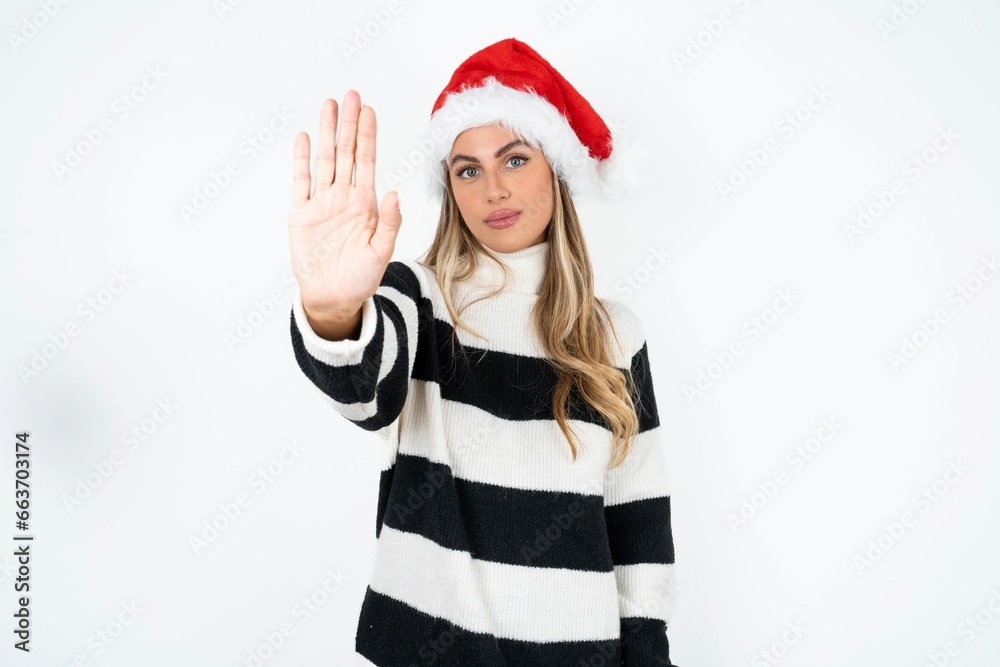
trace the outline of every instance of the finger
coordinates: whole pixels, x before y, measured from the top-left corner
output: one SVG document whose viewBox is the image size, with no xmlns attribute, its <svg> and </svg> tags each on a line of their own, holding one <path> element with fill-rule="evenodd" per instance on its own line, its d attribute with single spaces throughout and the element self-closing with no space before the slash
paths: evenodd
<svg viewBox="0 0 1000 667">
<path fill-rule="evenodd" d="M 337 104 L 335 100 L 326 99 L 321 107 L 318 146 L 316 158 L 316 192 L 329 188 L 333 182 L 335 171 L 334 143 L 337 124 Z"/>
<path fill-rule="evenodd" d="M 358 127 L 356 158 L 357 162 L 356 173 L 356 185 L 360 188 L 375 189 L 376 134 L 376 117 L 372 107 L 366 105 L 361 108 Z"/>
<path fill-rule="evenodd" d="M 387 259 L 391 259 L 394 249 L 395 243 L 401 224 L 402 217 L 399 202 L 398 191 L 392 190 L 384 197 L 381 205 L 377 227 L 369 242 L 378 256 Z"/>
<path fill-rule="evenodd" d="M 361 104 L 359 94 L 352 89 L 346 93 L 341 110 L 340 124 L 336 147 L 336 163 L 337 167 L 334 182 L 338 185 L 352 185 L 357 135 L 358 121 Z"/>
<path fill-rule="evenodd" d="M 310 145 L 309 134 L 300 131 L 296 136 L 293 148 L 293 173 L 292 206 L 308 201 L 310 194 L 310 172 L 309 168 L 310 158 Z"/>
</svg>

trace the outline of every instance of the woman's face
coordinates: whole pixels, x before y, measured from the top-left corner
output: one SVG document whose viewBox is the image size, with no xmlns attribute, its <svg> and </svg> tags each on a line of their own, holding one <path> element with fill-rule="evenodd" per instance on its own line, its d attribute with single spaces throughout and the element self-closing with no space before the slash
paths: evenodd
<svg viewBox="0 0 1000 667">
<path fill-rule="evenodd" d="M 459 210 L 467 226 L 475 238 L 493 251 L 504 253 L 517 251 L 542 242 L 553 215 L 554 206 L 551 166 L 540 150 L 521 140 L 509 128 L 494 124 L 467 129 L 459 134 L 454 143 L 448 160 L 450 181 Z"/>
</svg>

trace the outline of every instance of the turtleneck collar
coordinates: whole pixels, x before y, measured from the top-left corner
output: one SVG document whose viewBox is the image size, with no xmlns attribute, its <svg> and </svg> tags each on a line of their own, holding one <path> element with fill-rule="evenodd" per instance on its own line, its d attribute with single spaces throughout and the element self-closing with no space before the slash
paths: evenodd
<svg viewBox="0 0 1000 667">
<path fill-rule="evenodd" d="M 509 292 L 538 295 L 546 272 L 550 242 L 547 240 L 517 251 L 505 253 L 495 251 L 484 247 L 484 251 L 503 262 L 508 268 L 508 282 L 504 291 Z M 504 279 L 502 269 L 487 257 L 479 257 L 476 269 L 465 282 L 471 287 L 484 288 L 491 291 L 499 287 Z"/>
</svg>

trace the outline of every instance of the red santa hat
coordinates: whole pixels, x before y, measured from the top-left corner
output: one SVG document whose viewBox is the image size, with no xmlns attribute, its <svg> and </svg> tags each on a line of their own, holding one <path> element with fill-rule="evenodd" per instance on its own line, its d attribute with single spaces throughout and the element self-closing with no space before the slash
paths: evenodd
<svg viewBox="0 0 1000 667">
<path fill-rule="evenodd" d="M 633 155 L 626 159 L 623 148 L 634 154 L 639 146 L 624 146 L 619 131 L 613 132 L 585 99 L 555 68 L 528 45 L 514 38 L 508 38 L 488 46 L 469 57 L 458 67 L 435 102 L 422 145 L 431 147 L 431 154 L 424 164 L 425 179 L 432 195 L 442 196 L 446 186 L 444 164 L 450 155 L 455 138 L 466 129 L 499 122 L 540 148 L 556 173 L 565 180 L 572 194 L 595 194 L 621 197 L 637 188 L 639 158 Z"/>
</svg>

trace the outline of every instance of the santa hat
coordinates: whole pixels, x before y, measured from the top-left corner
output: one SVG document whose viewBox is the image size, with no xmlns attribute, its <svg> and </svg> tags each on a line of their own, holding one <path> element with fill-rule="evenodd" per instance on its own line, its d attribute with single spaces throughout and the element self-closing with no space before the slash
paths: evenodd
<svg viewBox="0 0 1000 667">
<path fill-rule="evenodd" d="M 434 104 L 430 122 L 420 145 L 430 147 L 431 154 L 424 164 L 425 181 L 432 196 L 442 196 L 445 190 L 444 167 L 457 136 L 466 129 L 496 123 L 502 123 L 540 148 L 556 173 L 566 182 L 572 194 L 595 194 L 621 197 L 637 189 L 639 172 L 638 145 L 624 146 L 620 131 L 612 132 L 583 96 L 548 62 L 526 44 L 514 38 L 508 38 L 482 49 L 465 60 L 456 70 Z M 624 148 L 633 154 L 626 159 Z"/>
</svg>

